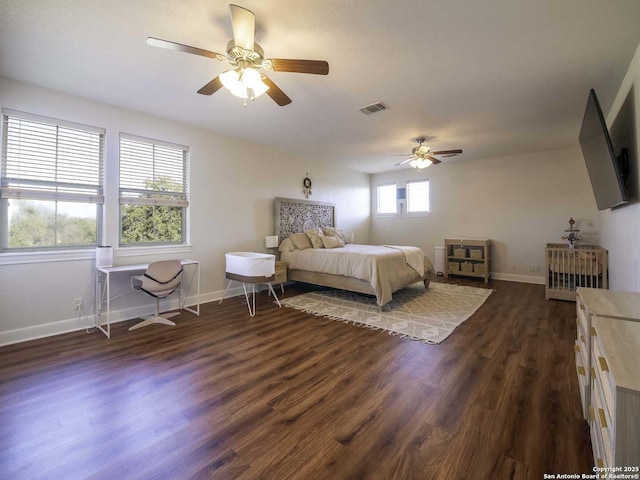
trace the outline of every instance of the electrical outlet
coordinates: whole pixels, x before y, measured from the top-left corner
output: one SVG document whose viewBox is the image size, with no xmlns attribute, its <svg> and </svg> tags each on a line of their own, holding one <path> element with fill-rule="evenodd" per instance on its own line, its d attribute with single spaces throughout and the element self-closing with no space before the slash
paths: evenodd
<svg viewBox="0 0 640 480">
<path fill-rule="evenodd" d="M 82 297 L 78 297 L 73 300 L 73 304 L 76 311 L 82 311 L 83 309 L 83 299 Z"/>
<path fill-rule="evenodd" d="M 538 273 L 542 272 L 541 271 L 541 266 L 537 265 L 535 268 L 535 272 Z"/>
<path fill-rule="evenodd" d="M 517 271 L 517 266 L 518 265 L 514 264 L 512 266 L 512 271 L 515 271 L 513 272 Z"/>
</svg>

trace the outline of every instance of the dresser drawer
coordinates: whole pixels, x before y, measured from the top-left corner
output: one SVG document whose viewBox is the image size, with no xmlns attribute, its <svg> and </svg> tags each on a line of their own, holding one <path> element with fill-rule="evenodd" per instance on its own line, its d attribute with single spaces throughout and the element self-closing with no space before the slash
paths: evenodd
<svg viewBox="0 0 640 480">
<path fill-rule="evenodd" d="M 593 345 L 592 362 L 602 395 L 602 402 L 610 417 L 612 417 L 615 410 L 615 383 L 609 370 L 609 365 L 601 344 L 597 335 L 595 335 Z"/>
<path fill-rule="evenodd" d="M 587 409 L 586 411 L 587 405 L 586 400 L 589 395 L 589 386 L 587 382 L 586 372 L 586 368 L 584 364 L 584 360 L 579 343 L 577 340 L 574 345 L 575 356 L 576 372 L 578 380 L 579 390 L 581 398 L 581 403 L 584 417 L 587 418 L 588 414 Z"/>
<path fill-rule="evenodd" d="M 606 458 L 604 452 L 602 433 L 597 419 L 596 412 L 595 399 L 592 393 L 591 398 L 591 404 L 589 407 L 589 412 L 588 421 L 590 427 L 592 446 L 595 466 L 604 467 L 609 465 L 605 460 Z"/>
<path fill-rule="evenodd" d="M 576 304 L 576 319 L 578 326 L 579 330 L 581 330 L 583 335 L 585 335 L 587 331 L 587 313 L 586 309 L 579 296 L 578 296 Z"/>
<path fill-rule="evenodd" d="M 590 399 L 590 380 L 588 376 L 589 368 L 589 347 L 586 336 L 587 326 L 583 324 L 579 316 L 576 316 L 577 336 L 574 344 L 576 368 L 579 382 L 579 387 L 581 398 L 581 403 L 584 417 L 588 419 L 588 410 Z"/>
<path fill-rule="evenodd" d="M 581 364 L 585 369 L 589 368 L 587 345 L 583 339 L 585 337 L 582 337 L 582 339 L 576 341 L 576 343 L 579 348 L 579 354 L 581 358 Z"/>
<path fill-rule="evenodd" d="M 583 353 L 582 355 L 580 344 L 578 340 L 576 340 L 574 344 L 574 348 L 575 356 L 576 367 L 580 366 L 584 368 Z"/>
<path fill-rule="evenodd" d="M 594 380 L 592 389 L 593 393 L 592 398 L 592 403 L 595 419 L 592 430 L 596 430 L 601 440 L 600 445 L 602 448 L 602 457 L 606 465 L 612 465 L 613 461 L 614 443 L 613 445 L 614 434 L 614 430 L 612 422 L 612 415 L 610 411 L 607 407 L 602 388 L 603 387 L 597 374 Z"/>
</svg>

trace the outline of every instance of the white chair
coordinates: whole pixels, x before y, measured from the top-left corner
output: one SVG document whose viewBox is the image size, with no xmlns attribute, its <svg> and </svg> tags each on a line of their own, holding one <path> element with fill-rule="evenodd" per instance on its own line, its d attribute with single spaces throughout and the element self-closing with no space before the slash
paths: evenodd
<svg viewBox="0 0 640 480">
<path fill-rule="evenodd" d="M 143 317 L 143 321 L 129 328 L 129 330 L 134 330 L 149 325 L 158 323 L 175 327 L 176 323 L 167 319 L 180 314 L 178 311 L 160 316 L 160 299 L 168 297 L 172 293 L 179 287 L 181 282 L 183 269 L 180 260 L 167 260 L 150 263 L 143 275 L 131 277 L 131 287 L 135 290 L 139 290 L 144 292 L 156 299 L 155 311 L 155 315 Z"/>
</svg>

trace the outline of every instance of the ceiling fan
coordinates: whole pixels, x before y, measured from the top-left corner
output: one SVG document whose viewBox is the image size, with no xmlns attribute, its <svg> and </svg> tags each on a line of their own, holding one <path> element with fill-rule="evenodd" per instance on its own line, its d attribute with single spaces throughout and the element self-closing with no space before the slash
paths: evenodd
<svg viewBox="0 0 640 480">
<path fill-rule="evenodd" d="M 174 42 L 151 37 L 147 38 L 147 45 L 194 54 L 228 62 L 233 68 L 217 76 L 198 91 L 199 94 L 211 95 L 224 86 L 234 95 L 244 99 L 244 106 L 248 98 L 252 100 L 265 93 L 269 96 L 280 106 L 288 105 L 292 101 L 272 80 L 259 70 L 327 75 L 330 67 L 326 61 L 285 59 L 266 59 L 262 48 L 254 41 L 255 27 L 255 14 L 249 10 L 230 3 L 231 20 L 233 31 L 233 39 L 227 43 L 226 55 Z"/>
<path fill-rule="evenodd" d="M 399 166 L 408 163 L 413 167 L 421 170 L 430 166 L 438 164 L 443 161 L 435 157 L 438 156 L 445 157 L 452 157 L 463 153 L 462 149 L 437 151 L 431 151 L 431 147 L 423 145 L 425 139 L 424 137 L 420 137 L 415 140 L 418 144 L 418 146 L 413 148 L 410 157 L 394 165 Z M 407 156 L 405 155 L 399 155 L 386 155 L 389 156 Z"/>
</svg>

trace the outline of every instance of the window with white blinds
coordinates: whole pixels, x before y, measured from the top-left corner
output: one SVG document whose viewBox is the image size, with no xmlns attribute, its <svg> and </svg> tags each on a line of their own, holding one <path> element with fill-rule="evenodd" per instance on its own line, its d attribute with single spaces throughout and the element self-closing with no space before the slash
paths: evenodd
<svg viewBox="0 0 640 480">
<path fill-rule="evenodd" d="M 120 139 L 120 162 L 119 166 L 120 190 L 120 245 L 131 246 L 145 244 L 179 244 L 186 243 L 186 209 L 188 205 L 188 147 L 121 134 Z"/>
<path fill-rule="evenodd" d="M 99 236 L 101 211 L 99 207 L 104 201 L 103 191 L 104 177 L 104 129 L 3 109 L 2 159 L 0 181 L 0 192 L 3 232 L 2 249 L 23 248 L 51 248 L 95 245 Z"/>
<path fill-rule="evenodd" d="M 421 180 L 419 181 L 411 181 L 407 182 L 407 213 L 428 213 L 430 209 L 429 196 L 429 180 Z"/>
</svg>

